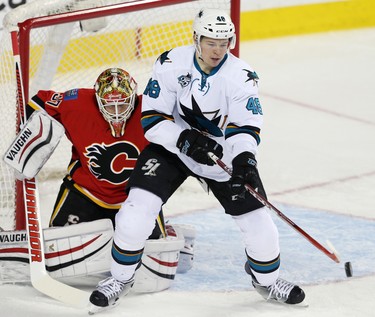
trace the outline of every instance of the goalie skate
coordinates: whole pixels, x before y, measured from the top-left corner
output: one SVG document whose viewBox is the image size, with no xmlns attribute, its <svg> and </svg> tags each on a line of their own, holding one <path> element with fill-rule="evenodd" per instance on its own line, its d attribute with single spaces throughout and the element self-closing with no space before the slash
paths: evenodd
<svg viewBox="0 0 375 317">
<path fill-rule="evenodd" d="M 119 304 L 120 298 L 127 295 L 132 287 L 134 283 L 134 278 L 126 282 L 119 281 L 112 277 L 109 277 L 104 280 L 99 282 L 97 286 L 95 292 L 94 290 L 90 297 L 89 315 L 104 311 L 115 307 Z"/>
</svg>

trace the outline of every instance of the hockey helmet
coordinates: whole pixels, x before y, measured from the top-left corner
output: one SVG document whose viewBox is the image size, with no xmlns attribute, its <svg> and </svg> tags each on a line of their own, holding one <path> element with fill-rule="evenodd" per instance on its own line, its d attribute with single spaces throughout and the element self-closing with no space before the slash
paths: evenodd
<svg viewBox="0 0 375 317">
<path fill-rule="evenodd" d="M 129 73 L 122 69 L 118 68 L 110 68 L 103 71 L 98 77 L 94 86 L 97 102 L 101 113 L 110 126 L 112 135 L 115 137 L 119 137 L 123 135 L 125 130 L 126 120 L 130 117 L 135 105 L 137 90 L 137 82 L 131 77 Z"/>
<path fill-rule="evenodd" d="M 225 11 L 216 9 L 201 9 L 195 18 L 193 23 L 194 37 L 195 44 L 200 54 L 200 41 L 202 36 L 215 39 L 229 39 L 229 49 L 233 49 L 235 47 L 236 39 L 235 31 L 235 27 L 229 15 Z"/>
</svg>

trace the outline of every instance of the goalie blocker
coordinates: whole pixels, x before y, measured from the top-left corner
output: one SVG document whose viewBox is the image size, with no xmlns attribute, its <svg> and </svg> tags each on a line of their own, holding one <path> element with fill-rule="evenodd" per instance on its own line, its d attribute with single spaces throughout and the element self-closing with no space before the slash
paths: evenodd
<svg viewBox="0 0 375 317">
<path fill-rule="evenodd" d="M 50 276 L 56 279 L 73 278 L 108 272 L 110 267 L 110 259 L 113 231 L 113 226 L 109 219 L 100 220 L 61 227 L 47 228 L 43 230 L 45 242 L 45 255 L 46 269 Z M 195 229 L 189 226 L 167 225 L 167 237 L 153 240 L 147 240 L 142 259 L 142 264 L 136 273 L 133 291 L 142 293 L 162 291 L 169 288 L 177 272 L 182 273 L 188 271 L 192 266 Z M 1 231 L 0 236 L 0 283 L 30 282 L 28 244 L 26 231 Z M 183 231 L 188 235 L 184 238 Z"/>
<path fill-rule="evenodd" d="M 15 169 L 17 178 L 21 180 L 25 178 L 30 179 L 35 177 L 54 151 L 65 132 L 64 127 L 57 121 L 47 114 L 43 109 L 39 111 L 34 111 L 20 131 L 13 142 L 5 153 L 3 159 L 6 164 Z"/>
</svg>

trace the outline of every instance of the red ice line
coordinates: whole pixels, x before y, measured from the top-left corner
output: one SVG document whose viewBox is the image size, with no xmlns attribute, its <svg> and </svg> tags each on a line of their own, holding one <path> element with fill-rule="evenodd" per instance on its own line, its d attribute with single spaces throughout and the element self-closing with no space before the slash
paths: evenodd
<svg viewBox="0 0 375 317">
<path fill-rule="evenodd" d="M 292 104 L 299 106 L 300 106 L 318 111 L 328 113 L 334 115 L 338 117 L 342 117 L 347 119 L 375 126 L 375 122 L 366 120 L 361 118 L 354 117 L 337 112 L 332 111 L 308 104 L 282 97 L 269 94 L 265 93 L 261 95 L 271 98 L 283 101 Z"/>
<path fill-rule="evenodd" d="M 335 183 L 341 183 L 356 179 L 359 179 L 370 176 L 375 175 L 375 171 L 371 171 L 363 174 L 351 176 L 334 180 L 313 184 L 302 186 L 297 188 L 289 189 L 282 191 L 269 194 L 274 196 L 286 194 L 288 193 L 302 191 L 307 189 L 311 189 L 319 187 L 327 186 L 331 185 Z"/>
</svg>

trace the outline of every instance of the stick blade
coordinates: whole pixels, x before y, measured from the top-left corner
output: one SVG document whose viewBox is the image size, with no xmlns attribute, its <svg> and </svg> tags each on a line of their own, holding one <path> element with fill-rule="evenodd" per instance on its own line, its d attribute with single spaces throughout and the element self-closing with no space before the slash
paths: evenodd
<svg viewBox="0 0 375 317">
<path fill-rule="evenodd" d="M 42 293 L 61 302 L 73 307 L 84 309 L 89 306 L 89 301 L 90 293 L 73 287 L 58 281 L 57 281 L 47 274 L 36 279 L 32 280 L 33 287 Z"/>
<path fill-rule="evenodd" d="M 330 240 L 326 240 L 327 245 L 332 253 L 332 258 L 336 263 L 340 263 L 340 256 L 338 252 L 333 245 Z"/>
</svg>

